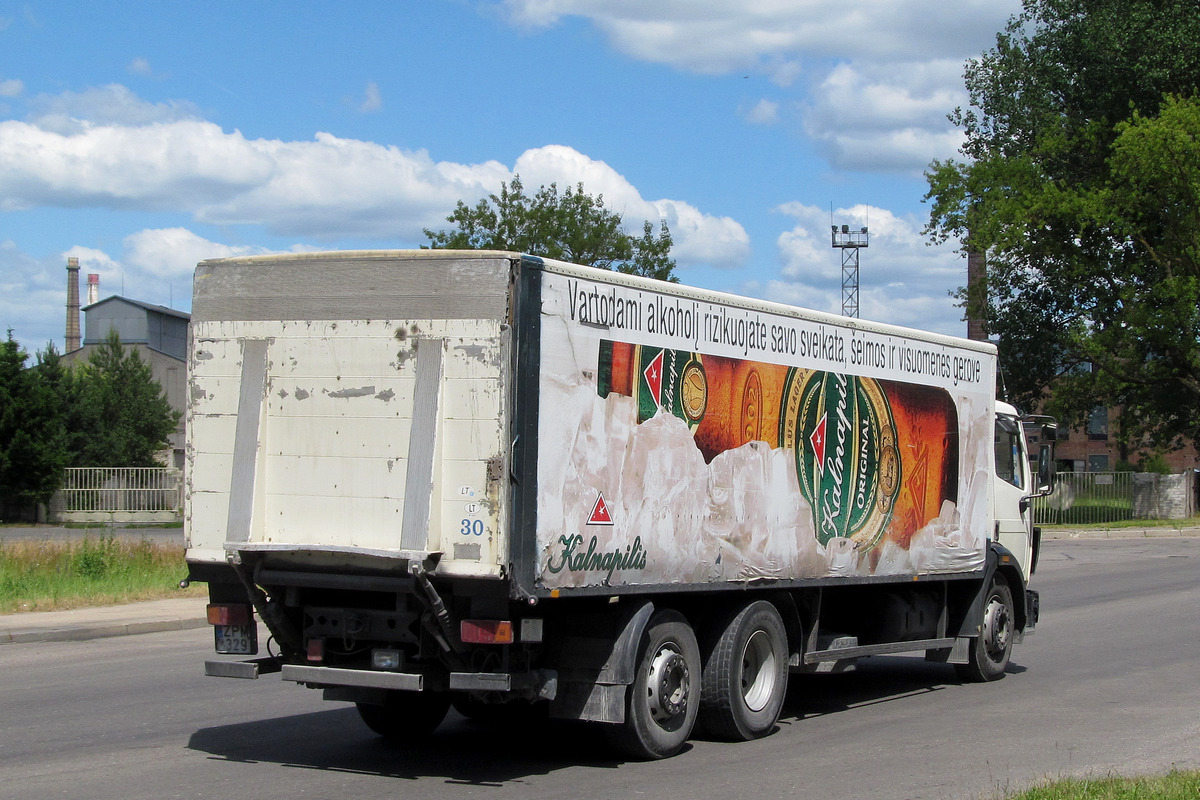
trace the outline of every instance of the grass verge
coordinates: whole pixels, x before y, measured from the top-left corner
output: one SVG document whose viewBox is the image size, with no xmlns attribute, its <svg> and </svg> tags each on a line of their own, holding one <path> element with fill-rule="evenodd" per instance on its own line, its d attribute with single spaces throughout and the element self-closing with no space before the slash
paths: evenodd
<svg viewBox="0 0 1200 800">
<path fill-rule="evenodd" d="M 1100 779 L 1088 778 L 1060 780 L 1007 796 L 1009 800 L 1194 800 L 1200 796 L 1200 771 L 1173 771 L 1165 776 L 1136 778 L 1109 777 Z"/>
<path fill-rule="evenodd" d="M 1079 528 L 1099 530 L 1117 530 L 1131 528 L 1158 528 L 1179 529 L 1193 527 L 1200 527 L 1200 516 L 1194 516 L 1189 518 L 1179 519 L 1148 519 L 1126 520 L 1081 524 L 1053 523 L 1037 523 L 1040 527 L 1051 530 L 1064 528 L 1071 529 Z"/>
<path fill-rule="evenodd" d="M 145 541 L 118 540 L 111 537 L 89 538 L 71 542 L 0 542 L 0 614 L 27 611 L 45 611 L 118 604 L 171 597 L 204 596 L 206 591 L 202 585 L 181 589 L 177 586 L 186 573 L 183 550 L 177 546 L 167 546 Z"/>
</svg>

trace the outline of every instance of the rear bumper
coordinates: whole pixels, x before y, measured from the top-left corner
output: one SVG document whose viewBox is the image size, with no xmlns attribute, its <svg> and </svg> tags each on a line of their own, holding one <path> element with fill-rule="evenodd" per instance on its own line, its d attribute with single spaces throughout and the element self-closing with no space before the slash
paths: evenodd
<svg viewBox="0 0 1200 800">
<path fill-rule="evenodd" d="M 505 693 L 516 692 L 526 697 L 533 696 L 538 699 L 553 700 L 557 692 L 557 672 L 550 670 L 517 673 L 495 672 L 452 672 L 438 676 L 415 673 L 354 669 L 309 665 L 283 664 L 278 658 L 263 658 L 243 661 L 205 661 L 205 674 L 214 677 L 256 679 L 263 675 L 278 672 L 283 680 L 299 683 L 314 688 L 347 688 L 418 692 L 427 691 L 496 692 Z"/>
</svg>

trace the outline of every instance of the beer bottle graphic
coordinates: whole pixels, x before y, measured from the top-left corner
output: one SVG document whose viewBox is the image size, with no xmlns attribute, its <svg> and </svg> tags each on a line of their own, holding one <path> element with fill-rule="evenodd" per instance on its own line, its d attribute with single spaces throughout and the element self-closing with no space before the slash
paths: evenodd
<svg viewBox="0 0 1200 800">
<path fill-rule="evenodd" d="M 597 389 L 602 398 L 612 392 L 636 398 L 639 424 L 654 416 L 661 407 L 685 421 L 694 432 L 707 413 L 708 383 L 704 365 L 697 353 L 601 340 Z"/>
<path fill-rule="evenodd" d="M 952 399 L 945 389 L 817 371 L 796 370 L 789 374 L 781 420 L 780 443 L 794 452 L 801 491 L 812 507 L 817 538 L 824 545 L 834 538 L 851 538 L 861 550 L 874 548 L 886 538 L 906 549 L 913 534 L 939 515 L 944 502 L 958 503 L 958 416 Z"/>
<path fill-rule="evenodd" d="M 945 501 L 957 502 L 958 460 L 958 420 L 954 402 L 945 389 L 604 340 L 600 344 L 596 391 L 604 398 L 613 392 L 635 398 L 639 424 L 663 409 L 685 421 L 706 461 L 752 441 L 763 441 L 775 448 L 789 448 L 795 460 L 799 489 L 811 508 L 817 539 L 823 546 L 836 538 L 851 539 L 862 552 L 876 547 L 887 538 L 906 548 L 911 536 L 939 514 Z"/>
<path fill-rule="evenodd" d="M 897 445 L 897 435 L 889 403 L 877 380 L 827 372 L 795 370 L 789 377 L 780 440 L 794 452 L 801 492 L 812 507 L 817 538 L 823 545 L 835 538 L 851 539 L 861 548 L 872 548 L 880 541 L 892 517 L 894 503 L 901 480 L 901 462 Z"/>
<path fill-rule="evenodd" d="M 603 340 L 600 344 L 597 391 L 604 398 L 611 392 L 636 398 L 639 424 L 663 408 L 686 422 L 707 463 L 721 453 L 752 441 L 764 441 L 773 447 L 779 447 L 778 434 L 780 403 L 788 368 L 745 360 Z"/>
</svg>

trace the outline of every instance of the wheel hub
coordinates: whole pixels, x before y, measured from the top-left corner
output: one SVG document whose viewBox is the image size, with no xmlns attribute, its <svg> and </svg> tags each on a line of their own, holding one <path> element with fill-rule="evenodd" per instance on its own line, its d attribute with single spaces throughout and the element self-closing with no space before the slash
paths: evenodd
<svg viewBox="0 0 1200 800">
<path fill-rule="evenodd" d="M 988 606 L 985 616 L 984 625 L 985 640 L 989 650 L 993 653 L 1002 653 L 1007 649 L 1011 633 L 1011 620 L 1007 608 L 1004 603 L 993 600 Z"/>
<path fill-rule="evenodd" d="M 649 707 L 652 718 L 661 725 L 682 716 L 686 713 L 690 684 L 688 667 L 685 658 L 677 651 L 671 648 L 662 648 L 651 663 L 648 685 L 650 688 Z"/>
<path fill-rule="evenodd" d="M 763 710 L 774 695 L 776 679 L 776 665 L 775 656 L 768 634 L 762 630 L 757 630 L 748 640 L 743 654 L 741 674 L 741 687 L 744 701 L 749 710 L 756 712 Z"/>
</svg>

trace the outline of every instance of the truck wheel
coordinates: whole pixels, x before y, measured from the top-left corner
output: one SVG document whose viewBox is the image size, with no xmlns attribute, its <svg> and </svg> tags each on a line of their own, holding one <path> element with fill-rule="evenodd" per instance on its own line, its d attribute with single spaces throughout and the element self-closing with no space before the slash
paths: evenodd
<svg viewBox="0 0 1200 800">
<path fill-rule="evenodd" d="M 955 666 L 961 680 L 973 682 L 988 682 L 1002 677 L 1009 662 L 1015 630 L 1015 609 L 1010 588 L 1003 576 L 997 575 L 993 581 L 984 605 L 980 634 L 974 639 L 970 650 L 969 663 Z"/>
<path fill-rule="evenodd" d="M 788 678 L 786 631 L 778 610 L 772 603 L 760 600 L 751 603 L 715 627 L 703 670 L 703 682 L 700 723 L 714 736 L 731 740 L 749 740 L 764 736 L 774 728 L 783 706 Z"/>
<path fill-rule="evenodd" d="M 701 673 L 699 648 L 693 630 L 683 616 L 671 610 L 663 610 L 651 616 L 639 647 L 635 679 L 626 691 L 625 720 L 623 724 L 606 726 L 611 744 L 625 754 L 638 759 L 659 759 L 673 756 L 681 750 L 692 733 L 698 713 Z"/>
<path fill-rule="evenodd" d="M 358 712 L 364 723 L 375 733 L 393 742 L 405 744 L 415 744 L 423 742 L 442 722 L 450 706 L 450 697 L 447 693 L 395 691 L 388 691 L 383 705 L 363 703 L 356 703 Z"/>
</svg>

